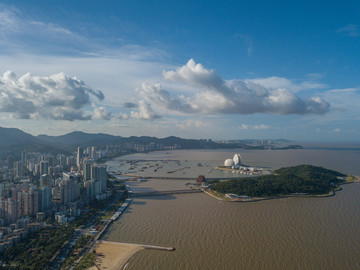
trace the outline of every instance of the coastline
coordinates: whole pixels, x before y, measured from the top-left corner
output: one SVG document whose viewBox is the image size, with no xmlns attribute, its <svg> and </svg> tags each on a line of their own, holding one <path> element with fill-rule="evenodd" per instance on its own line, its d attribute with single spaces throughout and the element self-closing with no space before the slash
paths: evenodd
<svg viewBox="0 0 360 270">
<path fill-rule="evenodd" d="M 320 194 L 316 195 L 312 194 L 296 194 L 282 195 L 270 197 L 250 197 L 247 199 L 232 199 L 225 197 L 225 194 L 217 192 L 213 190 L 204 190 L 204 193 L 218 200 L 232 202 L 253 202 L 269 200 L 285 198 L 318 198 L 331 197 L 336 195 L 336 191 L 340 191 L 342 190 L 341 185 L 349 184 L 354 183 L 360 183 L 360 176 L 355 176 L 349 175 L 347 178 L 346 182 L 345 182 L 341 184 L 336 188 L 325 194 Z"/>
<path fill-rule="evenodd" d="M 133 260 L 137 257 L 139 253 L 142 249 L 146 249 L 146 247 L 140 244 L 119 243 L 106 241 L 102 241 L 96 249 L 96 253 L 102 253 L 97 258 L 95 262 L 95 266 L 90 269 L 126 269 L 128 264 L 132 264 Z M 343 190 L 339 185 L 338 189 L 333 190 L 326 194 L 313 195 L 297 194 L 287 195 L 283 195 L 271 197 L 254 197 L 246 199 L 233 199 L 225 197 L 225 194 L 216 194 L 216 192 L 209 190 L 203 190 L 206 194 L 218 200 L 232 202 L 253 202 L 277 199 L 295 197 L 310 198 L 314 198 L 329 197 L 334 196 L 336 191 Z M 354 177 L 352 182 L 360 182 L 360 177 Z M 142 175 L 141 177 L 147 179 L 158 178 L 151 176 L 147 177 Z M 164 179 L 167 177 L 162 176 L 158 179 Z M 211 169 L 218 169 L 216 166 Z M 341 184 L 348 184 L 348 182 L 345 182 Z M 140 178 L 140 175 L 137 177 Z"/>
<path fill-rule="evenodd" d="M 89 269 L 96 270 L 101 269 L 112 270 L 125 269 L 130 259 L 134 256 L 140 251 L 146 249 L 150 249 L 164 251 L 173 251 L 177 250 L 173 247 L 167 247 L 151 245 L 140 244 L 128 243 L 112 242 L 110 241 L 100 240 L 95 243 L 94 249 L 97 256 L 93 267 Z"/>
<path fill-rule="evenodd" d="M 138 244 L 124 243 L 113 242 L 101 240 L 96 243 L 95 248 L 96 253 L 97 257 L 95 261 L 95 265 L 90 269 L 94 270 L 101 269 L 114 270 L 123 269 L 130 259 L 137 253 L 145 248 Z"/>
<path fill-rule="evenodd" d="M 335 190 L 332 190 L 330 192 L 326 194 L 312 195 L 311 194 L 307 195 L 302 194 L 300 195 L 295 194 L 293 195 L 282 195 L 270 197 L 250 197 L 247 199 L 236 199 L 224 198 L 223 194 L 219 194 L 215 195 L 213 191 L 204 191 L 206 194 L 214 198 L 222 201 L 235 202 L 241 203 L 250 202 L 256 202 L 261 201 L 278 199 L 287 198 L 321 198 L 334 196 L 335 194 Z M 340 188 L 336 190 L 337 191 L 343 190 Z"/>
</svg>

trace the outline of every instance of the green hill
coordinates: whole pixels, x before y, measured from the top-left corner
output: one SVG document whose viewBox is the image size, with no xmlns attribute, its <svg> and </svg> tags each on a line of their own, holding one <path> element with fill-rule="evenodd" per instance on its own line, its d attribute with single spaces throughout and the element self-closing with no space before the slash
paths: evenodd
<svg viewBox="0 0 360 270">
<path fill-rule="evenodd" d="M 231 193 L 253 197 L 270 197 L 282 195 L 290 195 L 296 193 L 301 193 L 317 195 L 322 194 L 326 194 L 338 186 L 343 181 L 338 178 L 346 176 L 338 172 L 320 167 L 308 165 L 301 165 L 299 166 L 283 168 L 274 171 L 272 175 L 247 178 L 243 178 L 216 183 L 212 188 L 214 190 L 221 193 Z"/>
</svg>

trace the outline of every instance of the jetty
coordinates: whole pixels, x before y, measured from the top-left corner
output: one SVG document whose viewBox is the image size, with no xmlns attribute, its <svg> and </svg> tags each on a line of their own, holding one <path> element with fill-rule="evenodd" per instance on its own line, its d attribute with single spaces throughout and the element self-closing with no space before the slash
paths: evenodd
<svg viewBox="0 0 360 270">
<path fill-rule="evenodd" d="M 181 190 L 175 190 L 159 191 L 141 192 L 129 192 L 129 196 L 132 197 L 140 197 L 155 196 L 159 196 L 177 194 L 195 193 L 199 193 L 203 192 L 202 190 L 198 189 L 185 189 Z"/>
<path fill-rule="evenodd" d="M 174 247 L 166 247 L 153 245 L 141 244 L 133 243 L 115 242 L 103 240 L 98 240 L 96 243 L 97 246 L 101 244 L 102 243 L 107 243 L 115 245 L 121 245 L 136 246 L 141 247 L 145 249 L 159 250 L 168 251 L 174 251 L 177 249 Z"/>
<path fill-rule="evenodd" d="M 161 250 L 166 251 L 174 251 L 176 250 L 175 247 L 165 247 L 152 245 L 148 245 L 138 244 L 140 246 L 144 248 L 145 249 Z"/>
</svg>

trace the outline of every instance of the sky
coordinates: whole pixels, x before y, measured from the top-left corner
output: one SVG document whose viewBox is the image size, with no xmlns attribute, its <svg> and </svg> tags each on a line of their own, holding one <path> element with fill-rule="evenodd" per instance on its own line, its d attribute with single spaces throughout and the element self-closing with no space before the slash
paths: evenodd
<svg viewBox="0 0 360 270">
<path fill-rule="evenodd" d="M 0 126 L 18 128 L 32 134 L 62 135 L 74 131 L 130 136 L 143 136 L 224 139 L 274 139 L 283 138 L 296 141 L 339 142 L 351 143 L 359 142 L 360 126 L 360 84 L 359 80 L 360 46 L 360 1 L 225 1 L 140 1 L 136 0 L 100 1 L 85 0 L 41 1 L 2 0 L 0 4 Z"/>
</svg>

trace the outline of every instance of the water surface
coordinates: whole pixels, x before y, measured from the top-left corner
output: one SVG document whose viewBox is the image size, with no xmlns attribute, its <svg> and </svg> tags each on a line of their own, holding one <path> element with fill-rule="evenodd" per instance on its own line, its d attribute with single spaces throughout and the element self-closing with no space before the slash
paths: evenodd
<svg viewBox="0 0 360 270">
<path fill-rule="evenodd" d="M 123 216 L 113 224 L 104 240 L 123 242 L 141 243 L 176 247 L 176 252 L 141 251 L 131 261 L 127 269 L 360 269 L 360 184 L 349 184 L 335 196 L 326 198 L 290 198 L 248 203 L 235 203 L 218 201 L 204 194 L 188 194 L 141 198 L 136 198 Z M 245 163 L 254 166 L 266 166 L 272 168 L 301 164 L 320 165 L 346 173 L 359 174 L 360 151 L 304 149 L 306 150 L 266 151 L 240 151 Z M 222 162 L 225 158 L 232 157 L 235 151 L 189 151 L 156 152 L 148 154 L 130 156 L 125 159 L 151 159 L 155 160 L 166 159 L 211 163 Z M 184 181 L 168 180 L 156 180 L 135 184 L 156 190 L 164 190 L 184 185 Z"/>
</svg>

